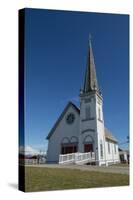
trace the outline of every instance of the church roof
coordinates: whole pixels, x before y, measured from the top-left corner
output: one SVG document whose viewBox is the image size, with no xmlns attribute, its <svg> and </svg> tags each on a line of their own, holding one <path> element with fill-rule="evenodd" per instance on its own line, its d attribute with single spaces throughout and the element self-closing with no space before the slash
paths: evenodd
<svg viewBox="0 0 133 200">
<path fill-rule="evenodd" d="M 107 128 L 105 128 L 105 138 L 114 142 L 119 142 L 117 140 Z"/>
<path fill-rule="evenodd" d="M 51 137 L 55 130 L 58 125 L 64 116 L 69 107 L 72 106 L 79 114 L 80 112 L 80 111 L 78 107 L 74 104 L 72 102 L 68 102 L 68 103 L 63 111 L 59 117 L 51 130 L 46 138 L 47 139 L 49 139 Z"/>
<path fill-rule="evenodd" d="M 94 58 L 93 53 L 91 42 L 91 37 L 89 40 L 89 48 L 88 53 L 87 64 L 85 76 L 84 83 L 83 93 L 88 93 L 88 92 L 96 90 L 96 91 L 100 92 L 99 89 L 97 78 L 96 73 Z"/>
</svg>

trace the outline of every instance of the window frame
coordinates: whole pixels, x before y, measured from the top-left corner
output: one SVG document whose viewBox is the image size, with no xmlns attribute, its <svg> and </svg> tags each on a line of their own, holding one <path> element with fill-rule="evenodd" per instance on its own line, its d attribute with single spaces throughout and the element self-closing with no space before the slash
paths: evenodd
<svg viewBox="0 0 133 200">
<path fill-rule="evenodd" d="M 108 154 L 110 154 L 110 142 L 108 140 Z"/>
<path fill-rule="evenodd" d="M 100 157 L 103 158 L 103 143 L 104 142 L 100 141 Z"/>
<path fill-rule="evenodd" d="M 91 117 L 91 109 L 90 105 L 88 106 L 86 106 L 85 113 L 85 117 L 86 119 L 90 119 Z"/>
</svg>

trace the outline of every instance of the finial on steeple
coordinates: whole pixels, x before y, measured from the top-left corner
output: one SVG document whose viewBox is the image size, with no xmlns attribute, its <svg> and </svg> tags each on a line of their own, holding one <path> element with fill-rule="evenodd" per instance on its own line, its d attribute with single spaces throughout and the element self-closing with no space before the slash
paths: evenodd
<svg viewBox="0 0 133 200">
<path fill-rule="evenodd" d="M 92 39 L 91 33 L 89 33 L 89 49 L 93 48 L 92 47 L 92 43 L 91 45 Z"/>
<path fill-rule="evenodd" d="M 91 41 L 91 37 L 92 39 L 90 32 L 89 34 L 89 44 Z"/>
</svg>

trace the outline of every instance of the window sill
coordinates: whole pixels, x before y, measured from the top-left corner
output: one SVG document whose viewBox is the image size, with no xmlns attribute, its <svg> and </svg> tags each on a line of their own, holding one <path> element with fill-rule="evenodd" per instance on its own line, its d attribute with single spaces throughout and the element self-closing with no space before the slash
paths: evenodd
<svg viewBox="0 0 133 200">
<path fill-rule="evenodd" d="M 94 118 L 90 118 L 86 119 L 82 119 L 82 121 L 88 121 L 96 119 Z"/>
</svg>

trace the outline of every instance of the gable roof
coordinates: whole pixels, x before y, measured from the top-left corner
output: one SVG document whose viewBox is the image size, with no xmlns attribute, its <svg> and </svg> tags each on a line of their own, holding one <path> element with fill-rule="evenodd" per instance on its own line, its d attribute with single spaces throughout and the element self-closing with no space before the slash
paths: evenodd
<svg viewBox="0 0 133 200">
<path fill-rule="evenodd" d="M 105 130 L 105 138 L 114 142 L 119 142 L 117 140 L 107 128 L 103 129 Z"/>
<path fill-rule="evenodd" d="M 64 116 L 69 107 L 71 106 L 75 109 L 78 114 L 80 113 L 80 111 L 78 107 L 71 102 L 68 102 L 68 103 L 63 111 L 59 117 L 51 130 L 46 138 L 46 139 L 50 139 L 50 138 L 54 132 L 56 128 Z"/>
</svg>

